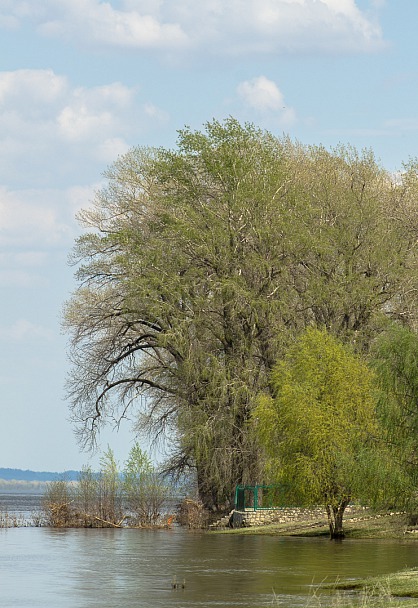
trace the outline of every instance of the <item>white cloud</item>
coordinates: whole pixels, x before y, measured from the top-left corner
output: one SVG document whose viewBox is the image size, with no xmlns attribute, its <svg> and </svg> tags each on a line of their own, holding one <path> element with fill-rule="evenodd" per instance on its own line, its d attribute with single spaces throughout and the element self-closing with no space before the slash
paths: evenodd
<svg viewBox="0 0 418 608">
<path fill-rule="evenodd" d="M 322 53 L 367 52 L 381 49 L 384 43 L 381 29 L 376 20 L 360 9 L 355 0 L 228 0 L 199 0 L 127 0 L 117 3 L 94 0 L 34 0 L 30 4 L 22 1 L 9 4 L 9 10 L 4 9 L 2 18 L 12 20 L 29 18 L 37 24 L 41 35 L 66 38 L 77 44 L 107 46 L 144 50 L 160 50 L 172 53 L 188 51 L 209 53 L 214 55 L 260 53 L 295 53 L 318 52 Z M 376 12 L 382 3 L 375 0 L 374 5 Z"/>
<path fill-rule="evenodd" d="M 11 266 L 18 267 L 28 267 L 32 268 L 42 266 L 45 261 L 47 256 L 46 252 L 42 251 L 22 251 L 17 253 L 12 252 L 4 253 L 0 253 L 0 268 L 5 267 Z"/>
<path fill-rule="evenodd" d="M 0 28 L 5 29 L 17 29 L 19 26 L 19 20 L 15 17 L 12 15 L 5 15 L 0 13 Z"/>
<path fill-rule="evenodd" d="M 276 116 L 279 123 L 283 126 L 289 126 L 295 122 L 296 116 L 294 109 L 286 105 L 283 94 L 275 82 L 263 76 L 260 76 L 240 83 L 237 88 L 238 95 L 244 103 L 246 105 L 264 115 L 270 114 Z"/>
<path fill-rule="evenodd" d="M 88 205 L 93 200 L 95 192 L 102 186 L 98 183 L 90 186 L 75 186 L 65 190 L 28 190 L 12 191 L 0 186 L 0 287 L 15 288 L 51 288 L 51 277 L 48 270 L 54 263 L 56 255 L 62 256 L 62 252 L 70 251 L 75 238 L 80 234 L 81 229 L 75 218 L 77 212 Z"/>
<path fill-rule="evenodd" d="M 35 105 L 49 106 L 65 96 L 68 90 L 68 84 L 66 78 L 55 74 L 51 69 L 39 70 L 20 69 L 15 71 L 0 72 L 0 104 L 2 105 L 13 102 L 18 103 L 20 110 L 30 112 L 32 104 L 27 103 L 28 96 Z"/>
<path fill-rule="evenodd" d="M 23 247 L 28 248 L 36 246 L 45 247 L 52 247 L 66 245 L 71 243 L 77 231 L 76 224 L 73 216 L 72 191 L 46 190 L 32 190 L 12 191 L 0 186 L 0 247 Z"/>
<path fill-rule="evenodd" d="M 64 138 L 71 142 L 79 142 L 85 139 L 91 138 L 96 133 L 111 130 L 112 122 L 112 116 L 111 112 L 105 110 L 99 111 L 90 111 L 88 107 L 81 103 L 74 106 L 67 106 L 62 110 L 57 118 L 59 132 Z"/>
<path fill-rule="evenodd" d="M 56 74 L 51 70 L 25 70 L 0 73 L 0 183 L 7 183 L 14 187 L 24 188 L 33 186 L 42 187 L 66 183 L 82 182 L 96 172 L 100 176 L 104 164 L 108 164 L 138 141 L 142 133 L 152 125 L 161 123 L 163 112 L 151 104 L 138 103 L 139 87 L 129 87 L 117 82 L 95 87 L 73 87 L 65 77 Z"/>
<path fill-rule="evenodd" d="M 146 116 L 161 123 L 165 123 L 168 121 L 169 117 L 168 113 L 151 103 L 146 103 L 144 106 L 144 111 Z"/>
<path fill-rule="evenodd" d="M 142 13 L 137 10 L 118 10 L 112 7 L 111 2 L 101 2 L 97 0 L 63 0 L 56 11 L 52 1 L 48 3 L 49 9 L 48 17 L 39 23 L 39 29 L 42 34 L 49 36 L 81 40 L 83 43 L 126 47 L 143 49 L 156 48 L 171 48 L 184 47 L 188 43 L 186 35 L 178 23 L 161 22 L 151 15 Z"/>
<path fill-rule="evenodd" d="M 275 83 L 263 76 L 247 81 L 245 81 L 239 84 L 238 88 L 238 92 L 241 98 L 252 107 L 258 110 L 278 110 L 283 109 L 284 99 L 283 95 Z"/>
<path fill-rule="evenodd" d="M 400 118 L 398 119 L 389 119 L 385 121 L 384 126 L 390 129 L 401 131 L 414 131 L 418 130 L 418 118 Z"/>
<path fill-rule="evenodd" d="M 41 274 L 48 262 L 48 254 L 44 251 L 29 250 L 27 251 L 18 251 L 12 250 L 0 254 L 0 287 L 15 287 L 22 288 L 32 287 L 43 288 L 48 286 L 48 280 Z"/>
<path fill-rule="evenodd" d="M 127 145 L 126 141 L 121 138 L 115 137 L 110 138 L 106 139 L 99 144 L 96 150 L 96 158 L 104 165 L 108 165 L 115 161 L 118 157 L 124 154 L 129 150 L 129 146 Z"/>
<path fill-rule="evenodd" d="M 151 112 L 137 101 L 138 87 L 128 87 L 116 82 L 94 87 L 73 87 L 67 79 L 49 70 L 24 70 L 0 73 L 0 246 L 10 254 L 8 258 L 0 256 L 0 286 L 21 287 L 45 285 L 44 266 L 37 273 L 35 264 L 41 261 L 42 255 L 35 256 L 35 251 L 46 251 L 64 247 L 69 250 L 80 229 L 75 220 L 76 211 L 89 204 L 98 185 L 92 183 L 92 175 L 100 179 L 104 167 L 126 152 L 146 126 L 162 121 L 157 107 Z M 13 257 L 16 248 L 24 248 L 21 258 Z"/>
<path fill-rule="evenodd" d="M 49 286 L 49 280 L 41 274 L 33 273 L 33 271 L 18 269 L 20 270 L 10 269 L 0 269 L 0 287 L 13 288 L 45 288 Z"/>
<path fill-rule="evenodd" d="M 19 319 L 11 325 L 7 327 L 0 327 L 0 340 L 7 340 L 15 342 L 21 342 L 30 339 L 36 339 L 51 340 L 54 336 L 52 330 L 43 326 L 35 324 L 25 319 Z"/>
</svg>

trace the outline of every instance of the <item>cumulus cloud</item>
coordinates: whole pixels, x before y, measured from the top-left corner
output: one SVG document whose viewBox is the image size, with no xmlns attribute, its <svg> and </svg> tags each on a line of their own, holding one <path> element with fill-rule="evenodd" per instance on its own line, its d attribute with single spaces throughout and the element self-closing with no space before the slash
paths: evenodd
<svg viewBox="0 0 418 608">
<path fill-rule="evenodd" d="M 238 87 L 238 94 L 252 107 L 259 110 L 278 110 L 283 108 L 284 100 L 283 95 L 275 83 L 263 76 L 247 81 L 242 82 Z"/>
<path fill-rule="evenodd" d="M 31 190 L 11 191 L 4 187 L 0 187 L 0 247 L 20 247 L 29 248 L 37 246 L 48 247 L 67 245 L 71 243 L 77 231 L 73 213 L 75 207 L 73 190 Z M 28 261 L 28 252 L 25 257 Z M 20 258 L 21 263 L 25 258 Z"/>
<path fill-rule="evenodd" d="M 54 0 L 34 0 L 30 6 L 32 20 L 36 22 L 40 33 L 45 36 L 58 37 L 91 45 L 108 46 L 143 49 L 164 48 L 175 48 L 187 46 L 188 39 L 180 24 L 164 18 L 160 20 L 155 18 L 152 13 L 140 7 L 132 11 L 127 5 L 123 11 L 113 7 L 111 2 L 103 2 L 99 0 L 62 0 L 58 3 Z M 16 4 L 23 5 L 23 1 Z"/>
<path fill-rule="evenodd" d="M 0 340 L 7 340 L 15 342 L 21 342 L 30 339 L 36 339 L 51 340 L 54 336 L 52 330 L 41 325 L 35 324 L 25 319 L 19 319 L 9 326 L 0 326 Z"/>
<path fill-rule="evenodd" d="M 111 134 L 122 126 L 119 121 L 119 112 L 123 112 L 132 106 L 133 96 L 133 91 L 118 82 L 110 85 L 89 89 L 77 88 L 70 93 L 68 102 L 59 112 L 56 118 L 59 132 L 64 139 L 71 141 L 80 141 L 99 136 Z"/>
<path fill-rule="evenodd" d="M 403 118 L 399 119 L 393 118 L 395 119 L 389 119 L 385 121 L 384 126 L 388 128 L 388 129 L 392 129 L 400 131 L 414 131 L 418 130 L 418 118 Z"/>
<path fill-rule="evenodd" d="M 44 251 L 28 250 L 30 251 L 17 251 L 12 249 L 11 251 L 5 252 L 0 255 L 0 287 L 15 288 L 31 288 L 29 287 L 43 288 L 48 287 L 48 281 L 43 273 L 48 261 L 48 254 Z"/>
<path fill-rule="evenodd" d="M 266 115 L 268 114 L 276 116 L 279 122 L 283 126 L 290 126 L 296 119 L 296 115 L 294 109 L 286 105 L 284 96 L 275 82 L 263 76 L 260 76 L 240 83 L 237 88 L 238 95 L 244 103 L 246 105 L 260 113 Z"/>
<path fill-rule="evenodd" d="M 43 265 L 47 256 L 46 252 L 42 251 L 23 251 L 19 252 L 4 252 L 0 254 L 0 268 L 3 268 L 4 266 L 25 267 L 35 268 Z"/>
<path fill-rule="evenodd" d="M 355 0 L 231 0 L 227 3 L 220 0 L 141 0 L 125 0 L 118 3 L 93 0 L 34 0 L 30 4 L 22 1 L 10 3 L 0 16 L 11 24 L 20 19 L 30 18 L 36 24 L 41 35 L 71 39 L 74 43 L 128 48 L 142 50 L 157 50 L 174 53 L 187 51 L 208 53 L 217 55 L 259 53 L 294 53 L 317 52 L 325 53 L 366 52 L 380 49 L 384 43 L 381 29 L 377 21 L 359 7 Z M 381 3 L 375 0 L 373 9 L 377 12 Z"/>
<path fill-rule="evenodd" d="M 32 288 L 43 289 L 49 287 L 49 280 L 41 273 L 35 273 L 30 270 L 18 269 L 0 268 L 0 287 L 5 288 L 19 288 L 17 289 L 26 288 Z"/>
<path fill-rule="evenodd" d="M 20 69 L 22 70 L 3 72 L 0 73 L 0 103 L 3 107 L 6 104 L 17 104 L 20 110 L 30 114 L 32 110 L 33 105 L 37 108 L 40 106 L 50 106 L 64 97 L 68 91 L 68 84 L 66 78 L 55 74 L 51 69 L 39 70 Z M 29 96 L 32 103 L 28 105 L 27 100 Z"/>
<path fill-rule="evenodd" d="M 24 70 L 0 72 L 0 183 L 7 183 L 20 188 L 32 186 L 42 187 L 58 183 L 80 181 L 95 170 L 100 174 L 104 165 L 109 164 L 138 140 L 142 132 L 151 124 L 157 125 L 165 120 L 163 112 L 155 108 L 153 112 L 138 99 L 139 91 L 137 87 L 128 87 L 118 82 L 92 87 L 73 87 L 66 77 L 55 74 L 52 70 Z"/>
<path fill-rule="evenodd" d="M 0 287 L 15 288 L 46 288 L 50 286 L 50 279 L 48 275 L 48 268 L 53 263 L 56 251 L 70 250 L 75 238 L 80 234 L 81 228 L 74 217 L 81 208 L 88 206 L 100 184 L 88 186 L 77 186 L 61 190 L 26 190 L 12 191 L 0 186 L 0 280 Z"/>
<path fill-rule="evenodd" d="M 76 212 L 90 203 L 99 184 L 103 168 L 129 149 L 132 144 L 136 143 L 145 124 L 157 124 L 164 119 L 158 109 L 150 104 L 147 108 L 137 98 L 139 89 L 125 86 L 118 82 L 92 87 L 74 87 L 68 79 L 49 70 L 24 70 L 0 72 L 0 247 L 10 255 L 0 258 L 0 286 L 17 287 L 46 286 L 45 269 L 49 263 L 39 252 L 70 248 L 80 229 L 75 219 Z M 20 258 L 14 253 L 18 249 L 22 249 Z M 97 176 L 96 184 L 91 182 L 93 175 Z"/>
<path fill-rule="evenodd" d="M 146 103 L 144 106 L 145 115 L 151 119 L 156 120 L 160 123 L 165 123 L 168 121 L 169 117 L 168 113 L 151 103 Z"/>
</svg>

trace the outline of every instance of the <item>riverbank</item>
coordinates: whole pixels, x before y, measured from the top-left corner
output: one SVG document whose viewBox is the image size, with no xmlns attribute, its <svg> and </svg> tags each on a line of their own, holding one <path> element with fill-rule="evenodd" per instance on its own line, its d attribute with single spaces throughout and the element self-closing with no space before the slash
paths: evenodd
<svg viewBox="0 0 418 608">
<path fill-rule="evenodd" d="M 333 589 L 335 593 L 331 608 L 416 608 L 418 604 L 418 569 L 409 569 L 383 576 L 345 581 L 340 581 L 329 586 L 321 585 L 314 591 L 311 599 L 307 606 L 321 607 L 320 589 Z M 347 539 L 385 539 L 398 540 L 402 542 L 418 542 L 418 525 L 411 526 L 405 513 L 389 512 L 376 512 L 360 509 L 352 512 L 344 521 L 344 528 Z M 297 537 L 325 537 L 329 535 L 329 530 L 326 515 L 313 521 L 309 519 L 283 522 L 245 528 L 217 530 L 212 533 L 247 535 L 261 535 Z M 346 593 L 352 591 L 356 594 L 354 598 L 347 598 Z"/>
<path fill-rule="evenodd" d="M 352 580 L 348 581 L 341 581 L 329 586 L 325 584 L 320 587 L 323 589 L 332 589 L 334 592 L 335 601 L 331 606 L 337 608 L 416 608 L 418 604 L 418 569 L 408 569 L 402 571 L 383 576 Z M 347 600 L 346 595 L 349 591 L 356 593 L 356 599 L 352 600 Z M 316 607 L 321 608 L 320 600 Z M 318 591 L 314 593 L 318 598 Z"/>
<path fill-rule="evenodd" d="M 413 598 L 418 598 L 418 568 L 409 569 L 383 576 L 360 579 L 353 581 L 341 581 L 332 585 L 332 588 L 338 590 L 368 590 L 369 595 L 380 595 L 385 594 L 400 598 Z M 417 600 L 415 599 L 413 604 L 417 606 Z"/>
<path fill-rule="evenodd" d="M 377 512 L 367 509 L 353 509 L 344 520 L 344 527 L 346 538 L 383 539 L 418 540 L 418 525 L 409 525 L 407 514 L 396 512 Z M 295 521 L 291 520 L 256 526 L 237 528 L 225 528 L 213 531 L 213 533 L 249 535 L 305 536 L 329 536 L 329 528 L 325 513 L 319 515 L 315 518 L 309 517 Z"/>
</svg>

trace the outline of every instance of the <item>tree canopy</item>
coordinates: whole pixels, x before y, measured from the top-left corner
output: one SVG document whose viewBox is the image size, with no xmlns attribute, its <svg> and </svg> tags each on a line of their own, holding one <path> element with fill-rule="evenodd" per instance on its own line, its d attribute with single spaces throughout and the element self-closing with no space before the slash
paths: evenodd
<svg viewBox="0 0 418 608">
<path fill-rule="evenodd" d="M 272 378 L 275 396 L 262 396 L 254 412 L 255 426 L 269 457 L 269 478 L 288 487 L 288 499 L 293 504 L 308 506 L 324 504 L 328 515 L 331 538 L 343 537 L 343 512 L 352 499 L 369 498 L 380 491 L 371 480 L 387 454 L 377 415 L 377 389 L 374 374 L 361 358 L 326 331 L 308 328 L 288 350 L 284 359 L 278 362 L 273 371 Z M 393 475 L 392 484 L 399 480 Z"/>
<path fill-rule="evenodd" d="M 415 165 L 407 166 L 402 180 L 395 180 L 377 164 L 369 150 L 361 153 L 349 147 L 328 151 L 320 146 L 304 146 L 285 137 L 280 138 L 230 118 L 224 122 L 212 121 L 202 131 L 180 130 L 176 150 L 135 148 L 117 160 L 105 173 L 107 185 L 98 192 L 92 205 L 78 215 L 87 231 L 76 242 L 73 257 L 79 286 L 66 306 L 64 324 L 71 336 L 72 369 L 68 382 L 68 392 L 81 443 L 87 445 L 108 419 L 117 423 L 125 416 L 137 416 L 136 428 L 157 435 L 167 429 L 174 442 L 169 468 L 195 467 L 201 496 L 207 506 L 219 507 L 231 501 L 236 483 L 256 483 L 262 473 L 262 451 L 247 426 L 259 392 L 271 392 L 270 372 L 291 341 L 310 324 L 322 325 L 332 333 L 364 350 L 389 316 L 412 324 L 416 317 L 416 292 L 411 288 L 416 271 L 417 254 L 415 197 L 417 190 Z"/>
<path fill-rule="evenodd" d="M 372 348 L 372 364 L 377 374 L 380 387 L 379 412 L 385 428 L 387 444 L 405 472 L 410 476 L 411 482 L 415 487 L 418 478 L 418 337 L 416 333 L 408 328 L 399 324 L 392 324 L 387 331 L 381 334 L 375 341 Z"/>
</svg>

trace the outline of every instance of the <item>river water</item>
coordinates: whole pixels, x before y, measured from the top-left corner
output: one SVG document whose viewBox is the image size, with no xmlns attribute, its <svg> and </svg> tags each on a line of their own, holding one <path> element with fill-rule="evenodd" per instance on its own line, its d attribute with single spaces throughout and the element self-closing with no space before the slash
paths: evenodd
<svg viewBox="0 0 418 608">
<path fill-rule="evenodd" d="M 190 532 L 182 529 L 167 530 L 55 529 L 26 527 L 0 530 L 0 605 L 10 608 L 92 608 L 153 608 L 171 605 L 175 607 L 251 608 L 276 605 L 292 608 L 306 605 L 312 586 L 325 581 L 391 572 L 407 567 L 418 566 L 418 552 L 414 542 L 406 543 L 355 540 L 333 543 L 324 539 L 299 539 L 259 536 L 222 535 Z M 172 589 L 173 576 L 181 584 L 185 578 L 185 588 Z"/>
<path fill-rule="evenodd" d="M 407 567 L 418 567 L 418 548 L 414 542 L 346 540 L 340 544 L 323 539 L 305 539 L 264 536 L 245 536 L 195 532 L 177 528 L 170 530 L 98 529 L 59 529 L 23 527 L 0 529 L 0 605 L 9 608 L 155 608 L 170 605 L 175 608 L 260 608 L 267 606 L 297 608 L 306 606 L 314 586 L 341 579 L 388 573 Z M 172 589 L 173 577 L 179 582 L 179 588 Z"/>
<path fill-rule="evenodd" d="M 38 494 L 10 493 L 0 493 L 0 513 L 7 514 L 16 517 L 19 522 L 23 521 L 28 524 L 32 524 L 34 518 L 40 514 L 42 507 L 42 500 L 43 496 Z"/>
</svg>

